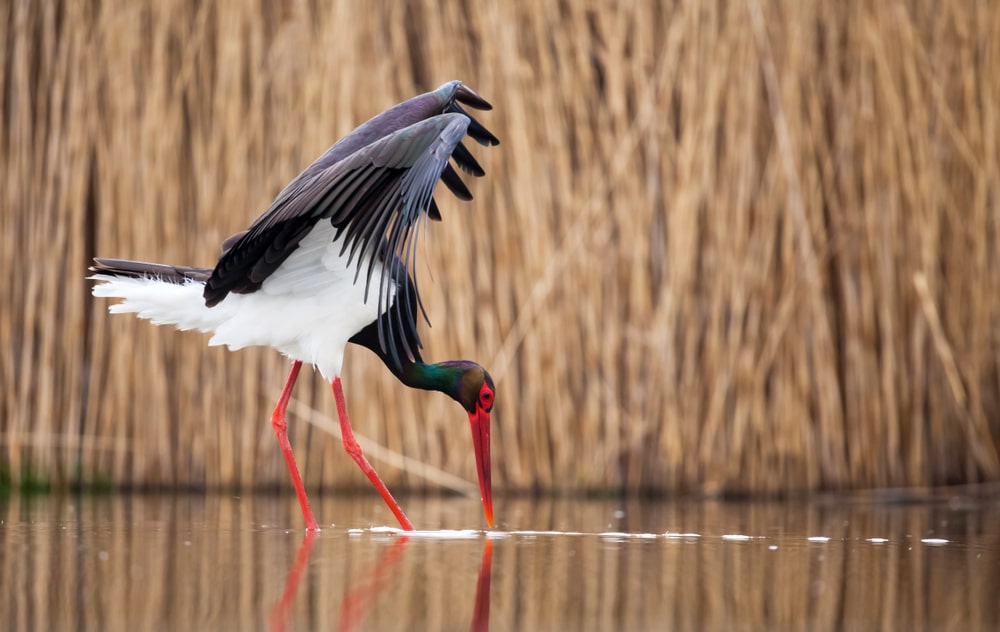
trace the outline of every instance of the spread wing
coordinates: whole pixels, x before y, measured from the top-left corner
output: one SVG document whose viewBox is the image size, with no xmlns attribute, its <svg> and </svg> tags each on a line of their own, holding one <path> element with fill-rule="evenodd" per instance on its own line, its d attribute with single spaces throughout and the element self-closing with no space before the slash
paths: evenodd
<svg viewBox="0 0 1000 632">
<path fill-rule="evenodd" d="M 450 158 L 469 128 L 469 117 L 458 113 L 446 113 L 432 117 L 386 135 L 336 163 L 299 180 L 284 191 L 270 211 L 260 218 L 222 255 L 205 286 L 206 303 L 210 306 L 222 300 L 228 292 L 245 293 L 256 291 L 296 248 L 303 237 L 320 221 L 329 221 L 335 229 L 335 240 L 344 236 L 342 255 L 346 255 L 359 271 L 367 269 L 366 292 L 377 291 L 379 313 L 389 312 L 390 318 L 379 318 L 379 340 L 385 349 L 386 339 L 399 339 L 384 332 L 385 327 L 413 333 L 403 337 L 402 352 L 411 357 L 420 344 L 415 332 L 414 302 L 422 310 L 416 283 L 401 283 L 402 288 L 415 294 L 393 301 L 395 275 L 408 275 L 416 254 L 414 246 L 421 222 L 433 208 L 434 187 L 446 169 Z M 376 261 L 386 270 L 377 289 L 370 286 Z"/>
</svg>

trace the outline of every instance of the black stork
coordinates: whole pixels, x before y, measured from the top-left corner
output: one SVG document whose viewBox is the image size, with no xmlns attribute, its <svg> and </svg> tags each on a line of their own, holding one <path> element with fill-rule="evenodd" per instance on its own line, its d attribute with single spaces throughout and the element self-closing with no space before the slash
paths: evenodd
<svg viewBox="0 0 1000 632">
<path fill-rule="evenodd" d="M 443 392 L 463 406 L 471 424 L 479 483 L 487 523 L 492 526 L 490 415 L 496 394 L 493 380 L 484 368 L 472 361 L 422 362 L 417 326 L 418 313 L 426 317 L 414 276 L 415 246 L 423 219 L 441 220 L 433 194 L 439 178 L 461 200 L 473 198 L 448 159 L 469 175 L 483 176 L 483 169 L 461 141 L 466 135 L 486 147 L 500 142 L 461 106 L 490 111 L 493 106 L 459 81 L 453 81 L 397 105 L 367 121 L 332 146 L 279 193 L 268 209 L 247 229 L 225 240 L 218 262 L 213 269 L 98 258 L 92 268 L 93 296 L 124 299 L 108 308 L 111 313 L 132 313 L 155 324 L 212 333 L 209 345 L 227 345 L 230 349 L 268 345 L 294 361 L 271 420 L 295 487 L 308 531 L 317 529 L 287 436 L 286 407 L 303 362 L 313 364 L 333 386 L 345 449 L 367 475 L 405 530 L 413 527 L 364 455 L 351 430 L 340 375 L 347 342 L 371 349 L 405 386 Z"/>
</svg>

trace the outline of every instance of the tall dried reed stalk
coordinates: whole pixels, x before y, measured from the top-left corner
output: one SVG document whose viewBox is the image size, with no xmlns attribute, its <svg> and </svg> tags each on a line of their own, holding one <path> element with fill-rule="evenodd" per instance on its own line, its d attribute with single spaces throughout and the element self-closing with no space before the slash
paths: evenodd
<svg viewBox="0 0 1000 632">
<path fill-rule="evenodd" d="M 472 357 L 493 369 L 499 389 L 494 448 L 498 485 L 509 489 L 642 490 L 773 493 L 824 488 L 938 484 L 1000 478 L 1000 6 L 959 1 L 855 3 L 747 0 L 727 3 L 491 2 L 470 7 L 432 2 L 218 4 L 184 1 L 2 4 L 0 167 L 0 265 L 9 273 L 0 310 L 0 465 L 16 478 L 32 471 L 58 482 L 101 480 L 141 486 L 285 486 L 285 473 L 266 420 L 288 365 L 273 352 L 206 350 L 205 339 L 106 314 L 81 277 L 93 254 L 211 266 L 222 238 L 246 226 L 286 182 L 338 137 L 379 110 L 451 78 L 462 78 L 497 105 L 483 120 L 504 140 L 500 148 L 478 151 L 489 175 L 471 184 L 478 201 L 469 206 L 440 195 L 445 222 L 434 226 L 426 249 L 428 305 L 435 326 L 425 337 L 429 359 Z M 369 353 L 350 352 L 344 380 L 358 431 L 391 451 L 469 479 L 475 478 L 462 413 L 443 396 L 403 391 Z M 296 449 L 310 488 L 365 484 L 336 439 L 301 418 L 291 421 Z M 299 401 L 330 416 L 333 399 L 318 378 L 296 390 Z M 381 464 L 389 485 L 432 486 L 416 470 Z"/>
</svg>

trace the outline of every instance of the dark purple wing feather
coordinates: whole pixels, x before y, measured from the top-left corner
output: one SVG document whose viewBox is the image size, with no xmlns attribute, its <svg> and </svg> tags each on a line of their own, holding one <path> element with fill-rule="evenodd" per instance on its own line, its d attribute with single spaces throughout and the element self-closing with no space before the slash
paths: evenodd
<svg viewBox="0 0 1000 632">
<path fill-rule="evenodd" d="M 488 110 L 493 107 L 461 82 L 452 81 L 431 92 L 417 96 L 374 117 L 337 142 L 289 184 L 276 198 L 269 208 L 247 230 L 228 239 L 223 247 L 223 253 L 206 285 L 204 296 L 208 307 L 221 302 L 229 292 L 246 293 L 257 291 L 265 280 L 297 247 L 299 242 L 321 218 L 332 217 L 331 206 L 336 199 L 342 206 L 334 225 L 339 227 L 344 213 L 353 214 L 353 206 L 387 184 L 393 176 L 385 171 L 376 174 L 354 169 L 345 175 L 341 163 L 403 129 L 444 113 L 458 113 L 468 119 L 469 131 L 474 127 L 477 131 L 473 138 L 484 144 L 496 144 L 500 142 L 461 107 L 459 101 L 477 109 Z M 457 165 L 465 172 L 475 176 L 483 175 L 483 169 L 459 142 L 451 149 Z M 471 194 L 452 167 L 447 164 L 442 176 L 449 189 L 462 199 L 471 199 Z M 383 146 L 376 166 L 387 166 L 389 156 L 398 146 Z M 432 200 L 423 210 L 434 220 L 440 219 L 440 212 Z M 387 226 L 388 222 L 367 224 L 373 227 Z"/>
</svg>

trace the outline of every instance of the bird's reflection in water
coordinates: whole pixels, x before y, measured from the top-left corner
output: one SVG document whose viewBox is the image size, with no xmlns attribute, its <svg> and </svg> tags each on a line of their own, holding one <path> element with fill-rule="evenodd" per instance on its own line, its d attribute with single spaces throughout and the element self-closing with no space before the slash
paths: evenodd
<svg viewBox="0 0 1000 632">
<path fill-rule="evenodd" d="M 381 554 L 373 565 L 354 579 L 352 589 L 344 598 L 341 605 L 338 629 L 342 632 L 355 630 L 367 614 L 375 598 L 391 584 L 394 571 L 402 559 L 410 538 L 403 535 Z M 269 617 L 270 629 L 275 632 L 282 632 L 290 626 L 292 608 L 303 572 L 307 566 L 318 532 L 307 531 L 288 572 L 283 593 L 272 608 Z M 490 594 L 493 546 L 492 540 L 486 537 L 482 554 L 477 583 L 470 630 L 474 632 L 487 632 L 489 628 Z"/>
<path fill-rule="evenodd" d="M 490 593 L 490 588 L 492 569 L 492 540 L 487 538 L 485 542 L 480 566 L 472 620 L 470 628 L 473 632 L 486 632 L 489 628 Z"/>
<path fill-rule="evenodd" d="M 354 578 L 352 590 L 347 594 L 341 604 L 338 630 L 345 632 L 355 630 L 369 610 L 372 603 L 377 595 L 387 588 L 393 571 L 402 558 L 409 539 L 404 536 L 400 538 L 381 554 L 375 564 L 359 576 Z"/>
<path fill-rule="evenodd" d="M 270 629 L 275 632 L 281 632 L 285 630 L 290 619 L 291 606 L 294 602 L 302 572 L 308 565 L 308 561 L 315 541 L 319 532 L 314 530 L 307 530 L 294 559 L 292 566 L 289 570 L 283 593 L 272 609 L 269 617 Z"/>
</svg>

